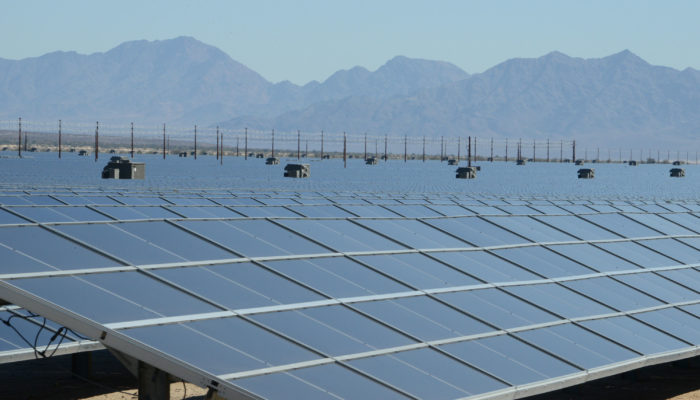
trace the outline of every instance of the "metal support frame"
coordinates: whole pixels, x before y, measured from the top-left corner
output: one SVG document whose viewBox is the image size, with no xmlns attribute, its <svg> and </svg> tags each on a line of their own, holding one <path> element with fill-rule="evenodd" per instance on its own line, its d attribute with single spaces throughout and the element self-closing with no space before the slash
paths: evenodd
<svg viewBox="0 0 700 400">
<path fill-rule="evenodd" d="M 91 378 L 93 374 L 92 356 L 92 352 L 81 352 L 77 353 L 73 353 L 71 356 L 71 371 L 76 375 L 85 378 Z"/>
<path fill-rule="evenodd" d="M 138 400 L 170 400 L 170 384 L 167 373 L 153 366 L 142 361 L 138 361 Z"/>
</svg>

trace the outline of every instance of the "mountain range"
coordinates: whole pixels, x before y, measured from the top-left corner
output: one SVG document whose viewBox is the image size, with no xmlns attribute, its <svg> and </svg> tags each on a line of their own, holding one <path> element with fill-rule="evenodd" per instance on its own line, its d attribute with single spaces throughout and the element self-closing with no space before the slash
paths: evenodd
<svg viewBox="0 0 700 400">
<path fill-rule="evenodd" d="M 54 52 L 38 57 L 19 60 L 0 59 L 0 119 L 56 120 L 167 123 L 173 125 L 219 125 L 230 128 L 347 132 L 415 136 L 468 135 L 503 138 L 573 138 L 603 146 L 655 145 L 684 146 L 691 144 L 700 130 L 700 71 L 689 68 L 683 70 L 651 65 L 627 50 L 603 58 L 584 59 L 553 52 L 538 58 L 518 58 L 505 61 L 481 73 L 471 75 L 451 63 L 396 56 L 375 71 L 359 67 L 338 71 L 323 82 L 312 81 L 302 86 L 287 82 L 272 83 L 220 50 L 188 36 L 167 40 L 126 42 L 106 52 L 83 55 L 72 52 Z"/>
</svg>

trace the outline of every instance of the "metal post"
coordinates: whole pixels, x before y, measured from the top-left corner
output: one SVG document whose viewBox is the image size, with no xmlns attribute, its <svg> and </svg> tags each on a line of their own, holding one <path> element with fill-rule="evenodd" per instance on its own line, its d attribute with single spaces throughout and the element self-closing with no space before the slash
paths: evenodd
<svg viewBox="0 0 700 400">
<path fill-rule="evenodd" d="M 167 373 L 142 361 L 138 361 L 138 400 L 158 400 L 169 399 L 170 395 L 170 385 Z"/>
<path fill-rule="evenodd" d="M 71 372 L 79 377 L 90 379 L 93 375 L 93 371 L 92 352 L 82 352 L 80 353 L 75 353 L 71 355 Z"/>
<path fill-rule="evenodd" d="M 458 137 L 458 149 L 456 162 L 458 163 L 460 162 L 461 154 L 461 137 Z"/>
<path fill-rule="evenodd" d="M 404 142 L 404 162 L 407 162 L 407 135 L 405 135 Z"/>
<path fill-rule="evenodd" d="M 508 138 L 506 138 L 505 141 L 505 162 L 508 162 Z"/>
<path fill-rule="evenodd" d="M 196 161 L 197 157 L 197 125 L 195 125 L 194 128 L 194 158 Z"/>
<path fill-rule="evenodd" d="M 490 157 L 492 163 L 493 161 L 493 137 L 491 138 L 490 147 Z"/>
<path fill-rule="evenodd" d="M 387 152 L 388 148 L 388 137 L 389 136 L 385 135 L 385 145 L 384 158 L 386 163 L 388 160 L 388 156 Z"/>
<path fill-rule="evenodd" d="M 219 162 L 220 160 L 220 165 L 223 165 L 223 132 L 221 132 L 220 141 L 220 155 Z M 217 132 L 218 130 L 218 125 L 217 127 Z"/>
<path fill-rule="evenodd" d="M 468 165 L 466 166 L 471 167 L 471 136 L 469 136 L 468 139 L 468 157 L 467 155 Z"/>
<path fill-rule="evenodd" d="M 577 141 L 573 140 L 572 153 L 572 162 L 574 162 L 575 164 L 576 158 L 576 142 Z"/>
<path fill-rule="evenodd" d="M 248 139 L 247 126 L 245 129 L 245 134 L 244 153 L 244 160 L 247 160 L 248 156 Z"/>
<path fill-rule="evenodd" d="M 367 135 L 365 132 L 364 139 L 364 159 L 366 162 L 367 158 Z"/>
<path fill-rule="evenodd" d="M 18 130 L 18 157 L 21 158 L 22 156 L 22 122 L 21 117 L 19 117 Z"/>
<path fill-rule="evenodd" d="M 131 157 L 133 160 L 134 156 L 134 125 L 132 121 L 131 123 Z"/>
<path fill-rule="evenodd" d="M 297 160 L 300 160 L 300 130 L 298 130 L 297 133 L 298 133 L 297 138 Z"/>
<path fill-rule="evenodd" d="M 425 149 L 426 139 L 424 135 L 423 138 L 423 143 L 422 156 L 422 160 L 424 163 L 426 158 Z"/>
<path fill-rule="evenodd" d="M 98 159 L 99 147 L 99 121 L 96 122 L 95 141 L 95 163 Z"/>
<path fill-rule="evenodd" d="M 217 125 L 216 134 L 216 158 L 218 161 L 219 157 L 219 150 L 220 152 L 219 145 L 219 128 Z"/>
<path fill-rule="evenodd" d="M 473 154 L 473 158 L 476 163 L 477 159 L 477 138 L 476 135 L 474 139 Z"/>
<path fill-rule="evenodd" d="M 63 121 L 59 120 L 58 139 L 58 158 L 60 159 L 62 155 L 62 122 Z"/>
<path fill-rule="evenodd" d="M 164 122 L 163 127 L 163 153 L 162 155 L 164 160 L 166 157 L 166 125 Z"/>
<path fill-rule="evenodd" d="M 346 134 L 347 133 L 343 132 L 343 154 L 344 168 L 348 167 L 347 166 L 347 149 Z"/>
<path fill-rule="evenodd" d="M 236 157 L 239 157 L 239 147 L 240 137 L 237 136 L 236 139 Z"/>
<path fill-rule="evenodd" d="M 441 150 L 440 161 L 442 162 L 444 158 L 444 136 L 441 136 Z"/>
</svg>

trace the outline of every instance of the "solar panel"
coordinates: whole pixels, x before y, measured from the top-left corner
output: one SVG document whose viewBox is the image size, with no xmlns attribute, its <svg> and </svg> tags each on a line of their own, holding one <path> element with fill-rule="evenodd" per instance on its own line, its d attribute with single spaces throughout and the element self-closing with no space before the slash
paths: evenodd
<svg viewBox="0 0 700 400">
<path fill-rule="evenodd" d="M 249 191 L 159 190 L 156 196 L 124 188 L 65 193 L 42 189 L 0 196 L 0 298 L 16 305 L 0 309 L 0 317 L 27 310 L 50 319 L 54 332 L 63 325 L 75 331 L 66 349 L 111 348 L 230 398 L 458 398 L 500 395 L 521 397 L 659 362 L 693 356 L 700 341 L 700 288 L 698 219 L 680 201 L 672 206 L 622 211 L 617 202 L 571 202 L 434 194 L 378 197 L 372 193 L 265 192 Z M 0 360 L 12 353 L 34 351 L 0 330 Z M 29 328 L 36 329 L 36 322 L 22 320 Z"/>
</svg>

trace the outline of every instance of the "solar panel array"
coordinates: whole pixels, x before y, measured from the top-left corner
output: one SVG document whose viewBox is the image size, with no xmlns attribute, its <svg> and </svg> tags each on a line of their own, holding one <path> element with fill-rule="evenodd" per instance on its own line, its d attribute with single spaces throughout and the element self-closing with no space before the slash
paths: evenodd
<svg viewBox="0 0 700 400">
<path fill-rule="evenodd" d="M 661 202 L 634 200 L 577 200 L 546 198 L 503 198 L 440 193 L 410 194 L 326 192 L 191 190 L 158 191 L 46 188 L 23 190 L 6 187 L 0 197 L 0 297 L 49 318 L 97 341 L 229 397 L 270 398 L 408 398 L 522 397 L 655 363 L 697 355 L 700 333 L 700 204 L 691 201 Z M 6 306 L 0 312 L 16 311 L 16 306 Z"/>
</svg>

